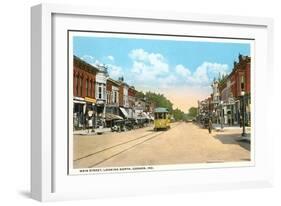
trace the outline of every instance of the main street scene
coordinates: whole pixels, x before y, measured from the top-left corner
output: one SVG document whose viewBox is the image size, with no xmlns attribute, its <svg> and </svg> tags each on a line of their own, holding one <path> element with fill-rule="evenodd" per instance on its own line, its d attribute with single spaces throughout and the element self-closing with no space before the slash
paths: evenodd
<svg viewBox="0 0 281 206">
<path fill-rule="evenodd" d="M 144 166 L 150 166 L 206 163 L 211 167 L 212 163 L 241 162 L 251 162 L 251 41 L 234 40 L 200 41 L 195 37 L 156 39 L 116 35 L 102 37 L 93 33 L 86 36 L 76 32 L 72 37 L 73 45 L 72 66 L 70 67 L 73 71 L 69 77 L 73 79 L 70 91 L 73 101 L 69 102 L 71 126 L 70 146 L 72 169 Z"/>
</svg>

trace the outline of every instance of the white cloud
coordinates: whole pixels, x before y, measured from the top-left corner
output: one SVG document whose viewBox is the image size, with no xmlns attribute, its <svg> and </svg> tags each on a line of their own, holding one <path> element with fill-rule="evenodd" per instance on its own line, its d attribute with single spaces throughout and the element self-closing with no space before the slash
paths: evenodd
<svg viewBox="0 0 281 206">
<path fill-rule="evenodd" d="M 95 60 L 95 58 L 93 56 L 89 55 L 84 55 L 80 58 L 90 64 L 94 62 Z"/>
<path fill-rule="evenodd" d="M 178 74 L 184 77 L 187 77 L 191 75 L 191 71 L 187 68 L 180 64 L 181 65 L 176 65 L 175 69 Z"/>
<path fill-rule="evenodd" d="M 114 79 L 118 79 L 119 77 L 124 76 L 124 72 L 121 66 L 116 65 L 112 64 L 106 64 L 106 65 L 108 68 L 108 72 L 110 77 Z M 89 55 L 85 55 L 81 57 L 81 59 L 94 66 L 98 65 L 102 65 L 105 64 L 93 56 Z M 106 57 L 112 61 L 114 61 L 114 57 L 110 55 Z"/>
<path fill-rule="evenodd" d="M 93 56 L 89 55 L 83 55 L 81 58 L 81 59 L 90 64 L 94 66 L 96 65 L 100 65 L 103 63 L 101 62 Z"/>
<path fill-rule="evenodd" d="M 223 64 L 207 62 L 203 62 L 200 66 L 198 66 L 194 73 L 190 76 L 187 79 L 187 83 L 200 86 L 209 86 L 211 83 L 214 77 L 218 78 L 219 74 L 226 74 L 228 71 L 228 66 L 227 64 Z"/>
<path fill-rule="evenodd" d="M 192 72 L 187 66 L 178 63 L 175 67 L 171 68 L 162 54 L 158 53 L 150 53 L 142 49 L 134 49 L 128 54 L 132 61 L 132 67 L 127 73 L 121 66 L 114 64 L 107 64 L 110 77 L 114 79 L 118 79 L 119 77 L 123 76 L 129 81 L 133 84 L 143 85 L 147 85 L 149 87 L 156 87 L 163 88 L 176 87 L 180 85 L 184 85 L 201 88 L 209 88 L 211 83 L 216 76 L 216 78 L 220 75 L 229 73 L 229 68 L 227 64 L 223 64 L 212 62 L 204 62 L 199 66 Z M 99 60 L 92 56 L 88 55 L 84 55 L 82 59 L 93 65 L 102 64 Z M 114 57 L 110 55 L 106 58 L 114 61 Z M 174 70 L 174 73 L 170 72 Z"/>
<path fill-rule="evenodd" d="M 110 77 L 117 80 L 119 77 L 124 76 L 124 73 L 122 67 L 115 65 L 110 64 L 106 65 L 108 66 L 108 72 Z"/>
<path fill-rule="evenodd" d="M 166 61 L 162 54 L 156 53 L 151 53 L 147 52 L 142 49 L 134 49 L 136 50 L 132 50 L 129 54 L 129 56 L 133 61 L 133 66 L 131 71 L 134 73 L 139 80 L 145 79 L 149 80 L 153 80 L 160 76 L 166 75 L 169 71 L 169 66 Z"/>
<path fill-rule="evenodd" d="M 129 55 L 133 62 L 132 63 L 131 76 L 136 84 L 139 84 L 143 86 L 146 85 L 146 87 L 155 89 L 160 88 L 167 88 L 174 87 L 178 82 L 178 76 L 172 73 L 171 72 L 171 68 L 163 55 L 159 53 L 150 53 L 142 49 L 135 49 L 130 52 Z M 178 66 L 180 71 L 182 68 L 187 69 L 182 66 Z"/>
<path fill-rule="evenodd" d="M 160 77 L 158 80 L 158 87 L 161 88 L 170 88 L 176 86 L 174 85 L 178 83 L 178 79 L 175 75 L 171 74 L 171 75 L 164 77 Z"/>
<path fill-rule="evenodd" d="M 176 65 L 173 69 L 169 66 L 166 60 L 162 54 L 158 53 L 150 53 L 142 49 L 135 49 L 130 52 L 129 55 L 133 62 L 131 73 L 134 80 L 139 84 L 147 84 L 153 86 L 157 85 L 161 88 L 165 88 L 172 87 L 185 84 L 194 87 L 209 87 L 214 77 L 218 77 L 220 73 L 221 74 L 226 74 L 228 71 L 228 65 L 224 64 L 209 62 L 204 62 L 199 66 L 192 72 L 189 68 L 184 65 L 180 64 Z M 172 69 L 174 73 L 171 73 Z"/>
<path fill-rule="evenodd" d="M 208 62 L 204 62 L 203 65 L 204 66 L 207 68 L 210 75 L 219 75 L 219 73 L 222 74 L 226 74 L 228 71 L 228 65 L 226 64 L 212 63 Z"/>
<path fill-rule="evenodd" d="M 112 56 L 110 55 L 106 57 L 111 61 L 114 61 L 115 58 Z"/>
<path fill-rule="evenodd" d="M 215 76 L 216 78 L 221 74 L 226 74 L 228 71 L 228 66 L 227 64 L 223 64 L 208 62 L 203 62 L 201 65 L 196 68 L 193 72 L 185 66 L 180 64 L 176 65 L 175 70 L 176 75 L 177 73 L 178 79 L 178 84 L 184 84 L 188 85 L 202 88 L 205 87 L 209 87 Z"/>
</svg>

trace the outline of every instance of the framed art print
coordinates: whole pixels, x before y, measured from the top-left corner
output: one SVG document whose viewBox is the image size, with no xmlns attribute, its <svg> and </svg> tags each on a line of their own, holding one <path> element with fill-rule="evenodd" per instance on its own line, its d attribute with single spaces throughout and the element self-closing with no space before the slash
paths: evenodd
<svg viewBox="0 0 281 206">
<path fill-rule="evenodd" d="M 265 18 L 200 15 L 180 13 L 152 13 L 144 11 L 124 11 L 105 8 L 88 8 L 46 4 L 32 7 L 32 36 L 32 149 L 31 153 L 32 169 L 31 193 L 33 198 L 41 201 L 158 193 L 266 186 L 270 186 L 272 178 L 272 136 L 269 130 L 267 109 L 273 101 L 265 101 L 264 94 L 270 90 L 272 73 L 272 20 Z"/>
</svg>

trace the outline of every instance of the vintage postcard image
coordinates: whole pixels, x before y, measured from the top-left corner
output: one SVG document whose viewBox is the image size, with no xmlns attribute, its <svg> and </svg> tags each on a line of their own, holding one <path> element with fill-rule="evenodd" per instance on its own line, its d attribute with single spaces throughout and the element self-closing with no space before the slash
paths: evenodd
<svg viewBox="0 0 281 206">
<path fill-rule="evenodd" d="M 86 174 L 90 173 L 147 171 L 176 169 L 221 167 L 234 166 L 250 166 L 254 163 L 253 144 L 254 139 L 253 126 L 253 97 L 251 93 L 254 86 L 252 76 L 254 72 L 254 39 L 249 39 L 163 35 L 149 34 L 132 34 L 101 32 L 68 31 L 68 59 L 69 63 L 68 72 L 69 135 L 68 140 L 69 174 Z"/>
</svg>

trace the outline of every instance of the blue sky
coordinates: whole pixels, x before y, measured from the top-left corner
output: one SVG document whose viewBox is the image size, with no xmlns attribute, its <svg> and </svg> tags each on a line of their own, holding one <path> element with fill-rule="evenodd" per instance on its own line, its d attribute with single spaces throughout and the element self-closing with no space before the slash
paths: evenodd
<svg viewBox="0 0 281 206">
<path fill-rule="evenodd" d="M 178 37 L 177 41 L 172 40 L 141 39 L 113 37 L 95 37 L 73 36 L 73 48 L 74 54 L 91 64 L 104 64 L 108 66 L 110 76 L 115 79 L 123 75 L 125 81 L 129 84 L 135 86 L 136 89 L 146 91 L 153 91 L 162 93 L 174 101 L 174 106 L 185 110 L 191 106 L 195 106 L 198 99 L 210 94 L 211 90 L 210 85 L 215 76 L 217 78 L 219 74 L 227 74 L 233 69 L 233 61 L 237 60 L 239 53 L 243 55 L 250 55 L 250 46 L 249 42 L 238 42 L 234 40 L 230 42 L 212 42 L 204 40 L 200 41 L 182 40 Z M 186 100 L 182 98 L 182 93 L 186 93 Z M 177 100 L 177 94 L 182 100 Z"/>
</svg>

